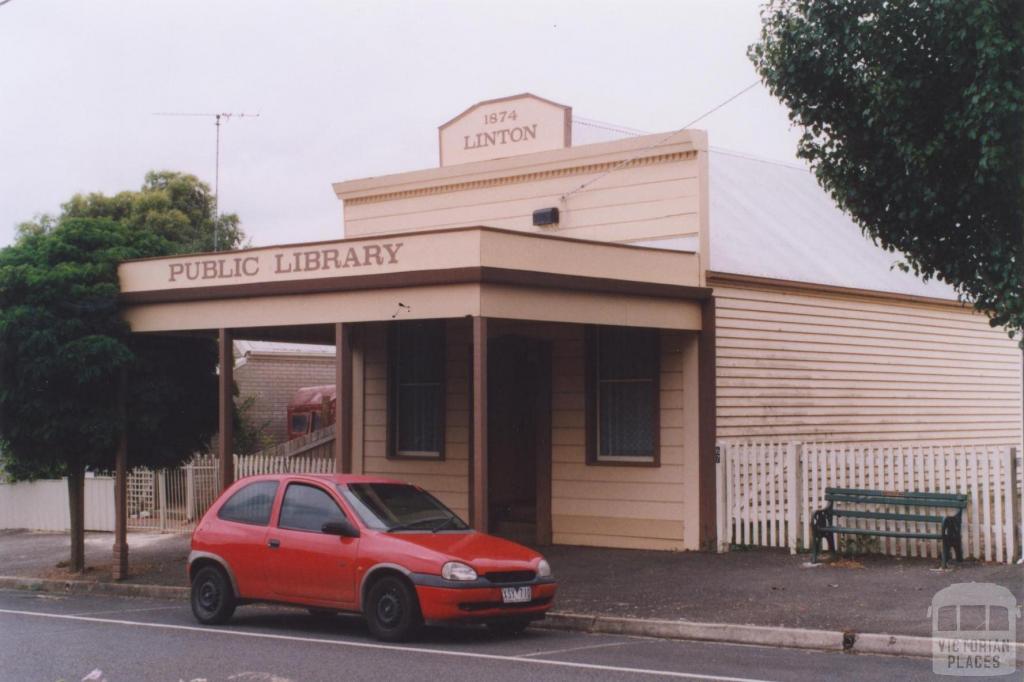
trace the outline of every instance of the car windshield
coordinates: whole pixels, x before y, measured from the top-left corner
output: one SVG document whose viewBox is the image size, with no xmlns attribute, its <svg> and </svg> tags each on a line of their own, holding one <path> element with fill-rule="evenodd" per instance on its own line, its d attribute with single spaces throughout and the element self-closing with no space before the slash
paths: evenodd
<svg viewBox="0 0 1024 682">
<path fill-rule="evenodd" d="M 464 531 L 470 527 L 461 519 L 430 494 L 413 485 L 394 483 L 354 483 L 338 486 L 339 491 L 367 527 L 388 532 L 409 531 L 421 532 Z"/>
</svg>

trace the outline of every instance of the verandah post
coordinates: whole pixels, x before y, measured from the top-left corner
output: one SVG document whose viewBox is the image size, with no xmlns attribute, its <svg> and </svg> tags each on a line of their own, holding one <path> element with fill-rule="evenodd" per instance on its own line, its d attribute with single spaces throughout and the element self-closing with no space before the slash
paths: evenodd
<svg viewBox="0 0 1024 682">
<path fill-rule="evenodd" d="M 352 473 L 352 398 L 353 394 L 351 324 L 336 323 L 335 328 L 335 367 L 336 401 L 335 432 L 333 453 L 334 459 L 334 468 L 336 473 Z"/>
<path fill-rule="evenodd" d="M 118 395 L 118 410 L 121 421 L 121 430 L 115 458 L 115 532 L 113 548 L 112 580 L 122 580 L 128 576 L 127 511 L 127 408 L 127 371 L 123 368 L 120 373 Z"/>
<path fill-rule="evenodd" d="M 473 527 L 482 532 L 488 532 L 488 482 L 487 457 L 488 434 L 487 427 L 488 357 L 487 353 L 488 337 L 488 321 L 486 317 L 472 317 L 472 376 L 471 380 L 472 402 L 471 426 L 472 430 L 470 482 L 471 502 L 470 514 Z"/>
<path fill-rule="evenodd" d="M 218 450 L 219 458 L 221 491 L 226 490 L 234 481 L 234 444 L 233 421 L 233 366 L 234 362 L 232 330 L 223 328 L 219 332 L 218 344 L 219 356 L 219 437 Z"/>
</svg>

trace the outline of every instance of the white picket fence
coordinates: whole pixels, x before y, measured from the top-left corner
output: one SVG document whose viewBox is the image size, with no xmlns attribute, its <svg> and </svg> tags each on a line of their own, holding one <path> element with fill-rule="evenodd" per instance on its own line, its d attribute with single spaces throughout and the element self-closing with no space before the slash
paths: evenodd
<svg viewBox="0 0 1024 682">
<path fill-rule="evenodd" d="M 217 498 L 221 489 L 218 457 L 213 456 L 198 456 L 180 467 L 162 469 L 136 468 L 130 471 L 127 482 L 128 529 L 181 533 L 190 533 L 199 519 Z M 256 454 L 243 456 L 234 455 L 235 479 L 270 473 L 332 473 L 335 467 L 331 457 L 299 455 L 291 457 Z"/>
<path fill-rule="evenodd" d="M 826 443 L 751 443 L 721 442 L 718 446 L 717 482 L 719 551 L 727 551 L 731 544 L 789 548 L 792 553 L 810 547 L 812 512 L 825 506 L 824 493 L 826 486 L 924 492 L 961 492 L 969 495 L 963 523 L 963 548 L 965 557 L 1010 563 L 1020 556 L 1020 538 L 1024 532 L 1024 514 L 1021 510 L 1021 477 L 1024 472 L 1020 449 L 1008 446 L 946 445 L 939 446 L 861 445 Z M 942 550 L 938 541 L 877 537 L 880 551 L 888 554 L 937 558 Z M 855 519 L 859 527 L 884 530 L 906 529 L 891 520 Z M 911 530 L 926 529 L 911 522 Z"/>
</svg>

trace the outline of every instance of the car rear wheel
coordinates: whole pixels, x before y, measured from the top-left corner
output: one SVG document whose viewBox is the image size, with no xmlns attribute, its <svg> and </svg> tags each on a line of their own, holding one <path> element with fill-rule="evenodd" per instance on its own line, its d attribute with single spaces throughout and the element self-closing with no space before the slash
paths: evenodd
<svg viewBox="0 0 1024 682">
<path fill-rule="evenodd" d="M 203 624 L 221 624 L 230 619 L 234 612 L 236 605 L 236 600 L 230 583 L 224 571 L 218 567 L 208 566 L 199 570 L 192 582 L 191 595 L 191 608 L 196 619 Z"/>
<path fill-rule="evenodd" d="M 530 619 L 515 619 L 490 622 L 486 625 L 493 634 L 504 636 L 517 636 L 523 633 L 530 624 Z"/>
<path fill-rule="evenodd" d="M 413 636 L 422 624 L 418 601 L 412 587 L 406 581 L 394 576 L 386 576 L 374 583 L 368 592 L 364 607 L 364 611 L 371 633 L 379 639 L 387 641 L 404 641 Z"/>
</svg>

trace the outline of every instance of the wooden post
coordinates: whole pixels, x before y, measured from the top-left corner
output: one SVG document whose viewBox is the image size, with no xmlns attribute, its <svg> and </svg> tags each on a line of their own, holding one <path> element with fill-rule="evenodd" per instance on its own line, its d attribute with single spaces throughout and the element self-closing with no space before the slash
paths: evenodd
<svg viewBox="0 0 1024 682">
<path fill-rule="evenodd" d="M 1020 498 L 1017 492 L 1017 472 L 1016 468 L 1017 448 L 1008 446 L 1005 450 L 1004 463 L 1004 492 L 1005 512 L 1006 562 L 1011 564 L 1018 559 L 1018 524 L 1021 518 Z"/>
<path fill-rule="evenodd" d="M 721 444 L 716 444 L 715 451 L 716 465 L 716 485 L 717 529 L 716 536 L 718 553 L 723 553 L 729 550 L 732 522 L 729 516 L 729 510 L 727 504 L 728 448 Z"/>
<path fill-rule="evenodd" d="M 352 473 L 352 433 L 353 429 L 352 410 L 353 383 L 352 364 L 351 324 L 336 323 L 335 328 L 335 364 L 336 408 L 335 435 L 333 452 L 334 456 L 334 468 L 336 473 Z"/>
<path fill-rule="evenodd" d="M 118 401 L 118 408 L 121 421 L 121 431 L 115 461 L 115 534 L 113 547 L 112 578 L 117 581 L 128 577 L 127 511 L 127 409 L 127 371 L 123 369 L 120 374 Z"/>
<path fill-rule="evenodd" d="M 716 510 L 715 453 L 716 437 L 716 314 L 715 299 L 711 297 L 704 301 L 702 307 L 702 327 L 699 336 L 698 380 L 699 408 L 698 508 L 699 542 L 702 549 L 714 551 L 716 547 Z"/>
<path fill-rule="evenodd" d="M 800 543 L 800 529 L 801 523 L 800 512 L 802 505 L 802 501 L 800 493 L 800 464 L 802 445 L 798 442 L 792 442 L 787 445 L 786 458 L 786 480 L 784 497 L 787 513 L 786 519 L 787 531 L 787 542 L 791 554 L 796 554 Z"/>
<path fill-rule="evenodd" d="M 488 382 L 487 374 L 488 364 L 487 348 L 488 342 L 488 332 L 487 317 L 472 317 L 473 336 L 472 349 L 472 405 L 471 426 L 472 430 L 471 479 L 471 522 L 474 528 L 482 532 L 488 532 L 488 457 L 487 404 Z"/>
<path fill-rule="evenodd" d="M 234 481 L 234 445 L 233 422 L 233 366 L 234 360 L 232 330 L 221 328 L 219 332 L 219 440 L 218 450 L 220 467 L 221 491 L 226 490 Z"/>
</svg>

